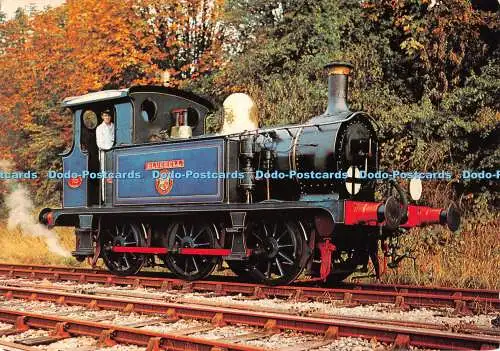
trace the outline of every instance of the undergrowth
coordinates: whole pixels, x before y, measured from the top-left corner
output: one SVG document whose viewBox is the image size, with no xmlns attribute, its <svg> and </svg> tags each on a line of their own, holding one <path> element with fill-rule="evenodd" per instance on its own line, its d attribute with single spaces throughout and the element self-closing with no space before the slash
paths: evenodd
<svg viewBox="0 0 500 351">
<path fill-rule="evenodd" d="M 8 229 L 6 223 L 0 223 L 0 262 L 27 264 L 47 264 L 70 265 L 77 265 L 78 262 L 73 257 L 64 257 L 51 252 L 44 241 L 43 237 L 30 235 L 29 233 L 23 233 L 19 228 Z M 62 228 L 58 228 L 52 231 L 57 236 L 62 247 L 71 252 L 74 248 L 75 243 L 74 232 L 72 229 Z"/>
<path fill-rule="evenodd" d="M 401 242 L 404 246 L 408 248 L 415 260 L 405 259 L 397 269 L 389 269 L 383 277 L 383 281 L 393 283 L 448 286 L 467 288 L 477 288 L 500 289 L 500 215 L 496 218 L 486 222 L 478 223 L 473 218 L 463 219 L 463 230 L 453 233 L 441 226 L 413 229 L 406 234 Z"/>
</svg>

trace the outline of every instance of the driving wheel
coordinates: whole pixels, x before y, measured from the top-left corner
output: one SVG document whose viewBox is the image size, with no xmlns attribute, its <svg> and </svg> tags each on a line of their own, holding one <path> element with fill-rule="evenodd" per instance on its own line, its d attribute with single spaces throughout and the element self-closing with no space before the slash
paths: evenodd
<svg viewBox="0 0 500 351">
<path fill-rule="evenodd" d="M 291 220 L 270 219 L 268 220 L 263 220 L 250 224 L 247 230 L 247 246 L 256 252 L 249 260 L 249 274 L 256 281 L 269 285 L 288 284 L 297 278 L 302 271 L 306 260 L 304 256 L 307 255 L 307 250 L 304 230 L 300 222 Z"/>
<path fill-rule="evenodd" d="M 146 256 L 142 254 L 132 253 L 117 253 L 110 250 L 114 246 L 146 247 L 146 235 L 143 227 L 134 223 L 126 223 L 118 224 L 107 225 L 101 228 L 99 239 L 101 247 L 101 256 L 107 269 L 114 274 L 122 276 L 133 275 L 139 272 L 146 260 Z"/>
<path fill-rule="evenodd" d="M 166 235 L 164 239 L 164 245 L 170 250 L 175 250 L 181 248 L 194 248 L 205 249 L 216 248 L 217 244 L 217 231 L 216 226 L 212 223 L 206 223 L 194 224 L 184 221 L 180 221 L 171 224 L 167 229 Z M 166 266 L 177 276 L 186 280 L 194 280 L 201 279 L 211 274 L 217 265 L 220 257 L 214 256 L 192 255 L 184 255 L 172 253 L 168 255 L 164 258 Z"/>
</svg>

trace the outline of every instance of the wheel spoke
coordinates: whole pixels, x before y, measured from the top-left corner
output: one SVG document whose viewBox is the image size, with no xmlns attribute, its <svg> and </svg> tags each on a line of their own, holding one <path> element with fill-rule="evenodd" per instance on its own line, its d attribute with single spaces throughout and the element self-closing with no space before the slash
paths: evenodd
<svg viewBox="0 0 500 351">
<path fill-rule="evenodd" d="M 274 238 L 276 234 L 277 230 L 277 226 L 278 226 L 277 222 L 275 222 L 273 228 L 272 237 Z"/>
<path fill-rule="evenodd" d="M 291 259 L 283 253 L 282 252 L 278 252 L 278 255 L 282 257 L 282 258 L 286 260 L 287 261 L 282 263 L 293 265 L 292 264 L 294 263 L 292 259 Z"/>
<path fill-rule="evenodd" d="M 257 234 L 254 232 L 252 232 L 252 236 L 256 237 L 262 244 L 264 241 L 261 236 Z"/>
<path fill-rule="evenodd" d="M 276 246 L 280 249 L 281 248 L 294 247 L 294 245 L 292 244 L 287 244 L 283 245 L 280 245 Z"/>
<path fill-rule="evenodd" d="M 286 230 L 283 232 L 282 232 L 276 240 L 278 243 L 279 243 L 281 239 L 282 239 L 284 235 L 288 233 L 288 231 Z"/>
<path fill-rule="evenodd" d="M 276 263 L 281 276 L 284 276 L 284 273 L 281 265 L 277 257 L 276 256 L 275 261 Z"/>
<path fill-rule="evenodd" d="M 265 223 L 264 222 L 263 226 L 265 237 L 269 237 L 269 232 L 267 227 Z"/>
<path fill-rule="evenodd" d="M 195 273 L 198 273 L 199 272 L 198 265 L 197 265 L 195 257 L 192 256 L 191 258 L 193 262 L 195 270 L 194 274 Z"/>
<path fill-rule="evenodd" d="M 123 244 L 124 246 L 129 245 L 137 245 L 137 242 L 135 241 L 133 242 L 124 242 Z"/>
<path fill-rule="evenodd" d="M 123 257 L 123 259 L 125 263 L 127 268 L 130 268 L 130 264 L 127 258 L 126 254 L 124 254 Z"/>
<path fill-rule="evenodd" d="M 199 231 L 198 232 L 193 238 L 193 241 L 197 241 L 195 240 L 204 232 L 205 228 L 203 228 Z"/>
<path fill-rule="evenodd" d="M 269 280 L 271 277 L 271 261 L 268 261 L 267 266 L 266 276 Z"/>
<path fill-rule="evenodd" d="M 186 274 L 187 276 L 188 274 L 189 260 L 186 258 L 185 257 L 184 264 L 184 271 Z"/>
</svg>

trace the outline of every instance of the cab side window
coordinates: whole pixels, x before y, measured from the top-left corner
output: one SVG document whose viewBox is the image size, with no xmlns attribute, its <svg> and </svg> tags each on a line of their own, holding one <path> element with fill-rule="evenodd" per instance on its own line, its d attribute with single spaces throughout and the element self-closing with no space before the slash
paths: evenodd
<svg viewBox="0 0 500 351">
<path fill-rule="evenodd" d="M 148 98 L 143 101 L 141 105 L 141 109 L 140 113 L 142 118 L 145 122 L 151 122 L 155 121 L 157 116 L 158 110 L 157 104 L 152 100 Z"/>
<path fill-rule="evenodd" d="M 81 144 L 81 151 L 88 152 L 92 145 L 95 144 L 95 130 L 97 127 L 99 122 L 98 117 L 96 112 L 92 110 L 87 110 L 82 113 Z"/>
<path fill-rule="evenodd" d="M 112 107 L 104 106 L 96 106 L 94 107 L 90 107 L 83 111 L 81 119 L 81 150 L 88 153 L 91 152 L 91 153 L 97 150 L 97 140 L 96 133 L 100 126 L 103 122 L 103 116 L 105 115 L 109 116 L 114 128 L 117 126 L 114 123 L 116 113 Z M 113 129 L 113 137 L 116 131 Z"/>
</svg>

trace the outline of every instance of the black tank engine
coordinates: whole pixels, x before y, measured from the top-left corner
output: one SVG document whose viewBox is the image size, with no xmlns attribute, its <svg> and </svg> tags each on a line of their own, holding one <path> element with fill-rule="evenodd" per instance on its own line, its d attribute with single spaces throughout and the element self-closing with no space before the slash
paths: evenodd
<svg viewBox="0 0 500 351">
<path fill-rule="evenodd" d="M 384 201 L 375 201 L 375 181 L 362 179 L 361 174 L 378 171 L 378 143 L 376 125 L 368 113 L 350 111 L 347 105 L 348 75 L 353 66 L 338 61 L 328 65 L 328 107 L 324 114 L 311 118 L 304 124 L 262 129 L 250 128 L 217 135 L 205 133 L 207 117 L 214 108 L 210 102 L 190 93 L 163 87 L 133 87 L 128 89 L 98 92 L 66 99 L 62 104 L 74 112 L 74 140 L 72 148 L 63 158 L 63 206 L 59 209 L 46 208 L 39 214 L 40 221 L 49 226 L 74 226 L 77 242 L 73 255 L 79 260 L 89 259 L 94 266 L 100 257 L 111 272 L 121 275 L 135 274 L 144 266 L 164 266 L 181 278 L 190 280 L 205 278 L 224 260 L 230 269 L 243 278 L 268 284 L 287 284 L 303 273 L 319 280 L 341 281 L 356 271 L 365 269 L 371 258 L 377 277 L 381 270 L 378 256 L 379 242 L 389 243 L 383 246 L 386 257 L 396 250 L 390 244 L 406 228 L 437 223 L 447 224 L 453 230 L 458 229 L 460 217 L 454 204 L 445 210 L 409 204 L 406 193 L 395 181 L 390 181 Z M 99 113 L 112 110 L 115 128 L 115 145 L 100 158 L 96 142 L 95 128 L 100 122 Z M 248 97 L 240 93 L 233 110 L 254 108 Z"/>
</svg>

